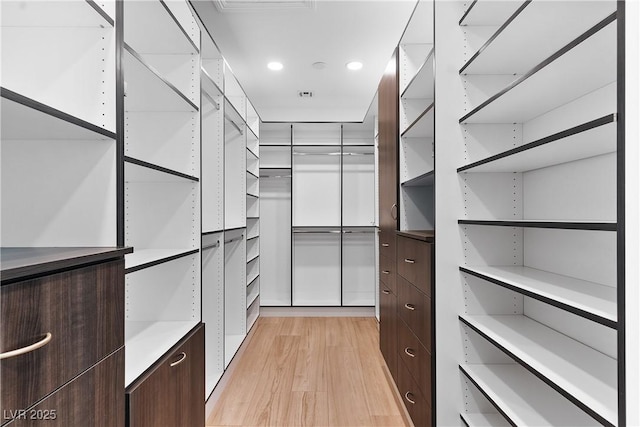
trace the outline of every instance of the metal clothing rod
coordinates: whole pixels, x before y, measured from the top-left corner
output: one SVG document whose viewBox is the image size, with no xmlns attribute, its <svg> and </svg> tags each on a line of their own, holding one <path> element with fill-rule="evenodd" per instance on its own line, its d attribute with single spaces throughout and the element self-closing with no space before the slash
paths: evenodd
<svg viewBox="0 0 640 427">
<path fill-rule="evenodd" d="M 343 155 L 350 156 L 367 156 L 374 155 L 374 153 L 343 153 Z"/>
<path fill-rule="evenodd" d="M 209 100 L 215 107 L 218 110 L 220 110 L 220 104 L 215 101 L 208 93 L 203 91 L 202 94 L 205 98 Z"/>
<path fill-rule="evenodd" d="M 342 154 L 340 152 L 334 153 L 320 153 L 322 152 L 316 153 L 297 152 L 293 152 L 294 155 L 306 156 L 309 155 L 328 155 L 332 156 L 334 155 L 338 155 Z"/>
<path fill-rule="evenodd" d="M 243 135 L 243 131 L 242 130 L 229 116 L 230 115 L 225 114 L 226 119 L 232 124 L 241 135 Z"/>
<path fill-rule="evenodd" d="M 227 244 L 235 241 L 242 240 L 242 239 L 244 235 L 240 235 L 242 236 L 232 238 L 232 239 L 227 240 L 226 239 L 224 243 Z"/>
<path fill-rule="evenodd" d="M 215 248 L 220 246 L 220 242 L 219 239 L 216 243 L 203 246 L 202 246 L 201 250 L 203 250 L 203 251 L 208 249 Z"/>
<path fill-rule="evenodd" d="M 324 231 L 314 230 L 293 230 L 293 233 L 308 234 L 338 234 L 342 232 L 338 230 L 328 230 Z"/>
<path fill-rule="evenodd" d="M 344 230 L 343 233 L 348 234 L 366 234 L 373 233 L 376 231 L 372 230 L 360 230 L 354 231 L 348 230 Z"/>
<path fill-rule="evenodd" d="M 260 178 L 264 179 L 281 178 L 290 178 L 293 176 L 289 175 L 261 175 Z"/>
</svg>

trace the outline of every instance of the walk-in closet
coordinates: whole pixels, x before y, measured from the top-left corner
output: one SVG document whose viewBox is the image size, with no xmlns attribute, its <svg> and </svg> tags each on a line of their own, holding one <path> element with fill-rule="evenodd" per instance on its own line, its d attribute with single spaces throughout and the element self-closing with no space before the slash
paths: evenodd
<svg viewBox="0 0 640 427">
<path fill-rule="evenodd" d="M 640 2 L 631 0 L 1 0 L 0 9 L 0 427 L 414 426 L 419 427 L 549 426 L 640 426 L 640 107 Z"/>
</svg>

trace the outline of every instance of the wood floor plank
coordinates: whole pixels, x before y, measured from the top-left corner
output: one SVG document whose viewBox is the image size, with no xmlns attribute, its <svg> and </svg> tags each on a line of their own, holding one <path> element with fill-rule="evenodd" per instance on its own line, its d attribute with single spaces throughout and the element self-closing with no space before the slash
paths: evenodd
<svg viewBox="0 0 640 427">
<path fill-rule="evenodd" d="M 404 421 L 385 374 L 382 356 L 379 351 L 377 321 L 372 318 L 259 318 L 255 330 L 226 387 L 220 396 L 206 426 L 349 426 L 405 426 Z"/>
</svg>

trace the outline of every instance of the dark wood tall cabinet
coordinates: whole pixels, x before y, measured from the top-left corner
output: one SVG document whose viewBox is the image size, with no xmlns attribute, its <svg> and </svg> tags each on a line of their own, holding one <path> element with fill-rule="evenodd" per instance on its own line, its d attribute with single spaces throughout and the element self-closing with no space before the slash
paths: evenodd
<svg viewBox="0 0 640 427">
<path fill-rule="evenodd" d="M 396 233 L 398 226 L 398 124 L 399 117 L 398 102 L 398 56 L 396 50 L 378 87 L 378 113 L 379 186 L 380 266 L 380 348 L 393 377 L 397 382 L 397 316 L 396 312 L 397 294 L 395 283 Z"/>
</svg>

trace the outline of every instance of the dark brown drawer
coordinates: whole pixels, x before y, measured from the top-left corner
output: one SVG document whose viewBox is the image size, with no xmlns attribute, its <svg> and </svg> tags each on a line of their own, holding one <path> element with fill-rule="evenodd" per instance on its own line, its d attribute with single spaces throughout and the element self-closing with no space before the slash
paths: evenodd
<svg viewBox="0 0 640 427">
<path fill-rule="evenodd" d="M 15 414 L 4 413 L 4 417 L 15 418 L 6 427 L 60 427 L 83 426 L 108 427 L 124 427 L 125 423 L 124 382 L 124 364 L 125 352 L 122 348 L 48 397 L 22 414 Z"/>
<path fill-rule="evenodd" d="M 418 339 L 408 327 L 402 319 L 398 323 L 398 353 L 400 358 L 411 373 L 422 393 L 428 401 L 431 401 L 432 391 L 432 361 L 430 352 L 422 345 Z"/>
<path fill-rule="evenodd" d="M 430 401 L 427 400 L 417 386 L 410 372 L 401 360 L 398 364 L 398 389 L 405 405 L 413 422 L 416 427 L 428 427 L 432 426 L 432 421 Z"/>
<path fill-rule="evenodd" d="M 27 353 L 0 360 L 0 368 L 2 375 L 0 412 L 27 408 L 124 345 L 124 261 L 120 260 L 77 269 L 3 286 L 1 296 L 0 352 L 22 349 L 36 343 L 48 343 Z"/>
<path fill-rule="evenodd" d="M 397 301 L 397 297 L 389 290 L 381 286 L 380 293 L 380 349 L 394 380 L 397 380 L 397 326 L 398 320 L 396 311 Z"/>
<path fill-rule="evenodd" d="M 398 236 L 397 249 L 397 273 L 429 296 L 431 296 L 432 260 L 432 244 L 401 236 Z"/>
<path fill-rule="evenodd" d="M 432 317 L 431 304 L 431 299 L 427 297 L 415 287 L 401 277 L 397 276 L 398 298 L 398 312 L 399 316 L 407 325 L 429 352 L 431 350 L 431 321 Z"/>
<path fill-rule="evenodd" d="M 396 258 L 396 237 L 395 230 L 381 230 L 380 235 L 379 233 L 380 256 L 384 256 L 392 260 Z"/>
<path fill-rule="evenodd" d="M 385 256 L 380 256 L 380 280 L 395 294 L 397 294 L 396 283 L 396 270 L 395 261 L 393 258 L 389 258 Z"/>
<path fill-rule="evenodd" d="M 152 370 L 139 379 L 127 389 L 127 414 L 129 427 L 156 427 L 169 426 L 201 427 L 205 425 L 204 402 L 204 324 L 201 325 L 183 338 L 175 347 L 156 363 Z"/>
</svg>

